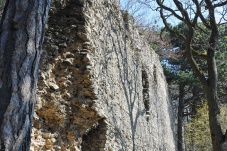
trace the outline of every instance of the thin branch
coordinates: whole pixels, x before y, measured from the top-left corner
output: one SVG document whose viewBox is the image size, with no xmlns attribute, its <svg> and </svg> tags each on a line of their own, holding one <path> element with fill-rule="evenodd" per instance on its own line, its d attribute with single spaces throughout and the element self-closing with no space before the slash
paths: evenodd
<svg viewBox="0 0 227 151">
<path fill-rule="evenodd" d="M 214 4 L 214 8 L 219 7 L 226 5 L 227 5 L 227 1 L 223 2 L 220 2 L 216 4 Z"/>
<path fill-rule="evenodd" d="M 169 11 L 170 12 L 178 19 L 182 21 L 184 21 L 183 17 L 182 17 L 179 15 L 172 9 L 162 4 L 163 3 L 159 0 L 156 0 L 157 4 L 162 8 L 165 10 Z"/>
<path fill-rule="evenodd" d="M 191 43 L 194 33 L 194 29 L 191 27 L 189 27 L 189 30 L 186 41 L 185 42 L 186 56 L 188 60 L 196 75 L 197 75 L 201 82 L 204 87 L 207 87 L 207 81 L 203 72 L 194 58 L 192 52 Z"/>
<path fill-rule="evenodd" d="M 197 12 L 201 20 L 205 26 L 209 29 L 212 27 L 208 24 L 208 23 L 204 16 L 203 15 L 201 11 L 201 6 L 203 1 L 202 0 L 200 4 L 198 1 L 199 0 L 193 0 L 194 4 L 195 3 L 197 10 Z"/>
<path fill-rule="evenodd" d="M 169 25 L 166 20 L 165 16 L 163 14 L 163 10 L 164 9 L 160 8 L 160 14 L 166 29 L 170 32 L 177 35 L 183 39 L 186 39 L 185 36 L 176 31 L 173 30 Z M 162 31 L 163 33 L 163 30 Z"/>
<path fill-rule="evenodd" d="M 184 22 L 189 25 L 191 25 L 190 17 L 189 16 L 187 12 L 183 7 L 182 3 L 181 2 L 177 0 L 173 0 L 178 9 L 181 13 L 184 19 L 183 22 Z"/>
</svg>

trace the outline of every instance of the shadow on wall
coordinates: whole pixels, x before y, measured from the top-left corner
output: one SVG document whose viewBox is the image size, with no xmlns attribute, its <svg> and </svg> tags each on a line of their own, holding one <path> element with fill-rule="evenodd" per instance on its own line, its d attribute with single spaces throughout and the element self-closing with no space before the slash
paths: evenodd
<svg viewBox="0 0 227 151">
<path fill-rule="evenodd" d="M 139 74 L 140 72 L 139 64 L 137 61 L 134 67 L 135 69 L 135 73 L 134 71 L 133 75 L 129 75 L 129 67 L 127 50 L 126 43 L 126 37 L 125 39 L 125 43 L 124 48 L 122 51 L 121 48 L 120 41 L 118 41 L 118 46 L 121 51 L 120 52 L 120 53 L 115 50 L 117 50 L 115 47 L 113 48 L 117 56 L 118 64 L 121 64 L 123 68 L 119 68 L 120 71 L 119 74 L 122 86 L 123 86 L 124 93 L 127 103 L 128 110 L 129 114 L 130 122 L 132 137 L 132 150 L 135 151 L 135 135 L 137 126 L 138 118 L 144 113 L 138 109 L 140 108 L 137 108 L 136 112 L 134 107 L 136 102 L 137 95 L 140 93 L 135 89 L 137 86 L 137 80 L 140 80 Z M 123 139 L 122 141 L 122 146 L 124 150 L 125 143 Z M 113 118 L 115 122 L 116 124 L 117 122 L 115 117 L 113 114 Z M 134 82 L 132 82 L 132 77 L 134 78 Z M 133 113 L 134 115 L 135 113 L 135 119 L 134 117 Z M 116 38 L 119 39 L 119 38 L 120 37 Z"/>
<path fill-rule="evenodd" d="M 122 86 L 125 99 L 127 106 L 127 115 L 126 114 L 123 116 L 130 116 L 128 117 L 129 121 L 124 121 L 124 123 L 130 122 L 130 132 L 131 136 L 128 136 L 132 139 L 132 144 L 129 141 L 130 140 L 125 138 L 127 137 L 122 130 L 124 128 L 119 126 L 119 122 L 122 122 L 116 114 L 114 107 L 110 107 L 108 98 L 102 98 L 105 102 L 107 107 L 109 107 L 109 111 L 112 115 L 112 119 L 114 126 L 114 134 L 116 139 L 120 140 L 121 148 L 122 151 L 128 149 L 130 143 L 132 146 L 132 150 L 134 151 L 136 150 L 135 137 L 137 129 L 139 117 L 149 113 L 149 97 L 148 95 L 148 100 L 144 101 L 145 109 L 141 111 L 142 107 L 140 107 L 139 98 L 140 90 L 135 88 L 139 87 L 138 84 L 141 83 L 142 85 L 141 76 L 141 66 L 138 58 L 134 59 L 134 63 L 132 67 L 130 64 L 131 64 L 128 54 L 129 52 L 127 44 L 126 46 L 128 36 L 126 36 L 126 30 L 128 30 L 128 25 L 124 27 L 123 31 L 117 31 L 121 29 L 115 29 L 117 28 L 111 25 L 115 25 L 114 24 L 111 18 L 113 15 L 113 13 L 108 13 L 110 14 L 106 14 L 106 20 L 110 21 L 112 32 L 114 32 L 116 37 L 115 40 L 112 36 L 113 45 L 112 50 L 109 52 L 112 53 L 117 57 L 117 64 L 114 66 L 117 66 L 119 71 L 118 75 L 120 79 L 120 85 Z M 104 67 L 107 69 L 108 63 L 109 62 L 103 62 L 103 65 L 107 67 Z M 106 34 L 104 38 L 105 39 L 110 38 L 109 34 Z M 106 76 L 112 74 L 107 71 L 105 71 Z M 123 32 L 123 44 L 122 41 L 122 35 L 118 32 Z M 130 72 L 131 69 L 134 72 Z M 107 52 L 109 51 L 105 51 L 103 52 Z M 147 82 L 146 80 L 143 82 Z M 126 119 L 122 119 L 122 120 L 126 120 Z M 140 56 L 135 56 L 138 57 Z"/>
<path fill-rule="evenodd" d="M 106 124 L 104 119 L 99 121 L 97 126 L 90 130 L 87 134 L 83 136 L 82 140 L 81 149 L 83 151 L 95 151 L 105 148 L 106 140 L 107 124 Z"/>
</svg>

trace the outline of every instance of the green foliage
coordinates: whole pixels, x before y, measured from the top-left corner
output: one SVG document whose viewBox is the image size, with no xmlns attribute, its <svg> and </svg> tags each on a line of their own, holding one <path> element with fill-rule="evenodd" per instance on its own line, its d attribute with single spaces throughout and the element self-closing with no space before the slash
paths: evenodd
<svg viewBox="0 0 227 151">
<path fill-rule="evenodd" d="M 199 108 L 198 106 L 197 112 L 197 116 L 193 117 L 189 123 L 185 124 L 185 129 L 184 133 L 185 139 L 185 143 L 187 150 L 191 150 L 206 151 L 211 151 L 212 149 L 209 125 L 209 121 L 208 112 L 207 107 L 208 109 L 207 103 L 202 103 Z"/>
<path fill-rule="evenodd" d="M 226 99 L 227 97 L 227 78 L 226 80 L 227 74 L 227 40 L 227 26 L 225 25 L 226 26 L 222 25 L 224 26 L 220 26 L 219 31 L 220 29 L 220 37 L 218 41 L 218 46 L 217 51 L 215 55 L 217 64 L 218 76 L 219 81 L 218 82 L 218 89 L 219 99 L 221 102 L 222 103 L 227 103 Z"/>
<path fill-rule="evenodd" d="M 2 8 L 3 4 L 4 6 L 5 0 L 0 0 L 0 5 Z"/>
<path fill-rule="evenodd" d="M 212 151 L 212 149 L 209 124 L 208 107 L 207 102 L 202 102 L 197 108 L 197 114 L 192 118 L 190 122 L 186 123 L 184 127 L 185 131 L 184 132 L 186 149 L 189 150 L 208 151 Z M 223 132 L 227 129 L 227 105 L 225 105 L 220 108 L 221 115 L 220 113 L 220 120 Z"/>
<path fill-rule="evenodd" d="M 178 35 L 171 32 L 166 32 L 169 36 L 171 40 L 170 41 L 172 45 L 174 50 L 169 50 L 178 55 L 178 56 L 174 58 L 168 58 L 168 63 L 172 65 L 170 66 L 164 67 L 164 69 L 170 67 L 174 66 L 178 66 L 180 67 L 178 71 L 174 73 L 177 79 L 179 79 L 178 81 L 182 82 L 182 80 L 187 80 L 188 82 L 192 82 L 196 83 L 198 82 L 193 74 L 191 66 L 190 66 L 185 58 L 184 53 L 185 49 L 184 42 Z M 191 43 L 193 50 L 193 56 L 196 61 L 202 70 L 205 76 L 206 74 L 207 76 L 207 67 L 205 62 L 206 60 L 206 50 L 208 46 L 207 42 L 209 41 L 208 39 L 209 31 L 206 31 L 206 29 L 203 25 L 199 23 L 194 29 L 195 29 L 195 33 Z M 175 26 L 171 26 L 172 30 L 176 31 L 182 35 L 183 35 L 187 36 L 188 32 L 188 28 L 186 24 L 182 22 Z M 167 74 L 167 78 L 168 80 L 168 76 L 171 74 Z"/>
<path fill-rule="evenodd" d="M 190 72 L 186 71 L 180 70 L 179 69 L 178 74 L 180 82 L 188 81 L 189 82 L 194 82 L 195 78 L 195 77 L 192 71 L 188 71 Z"/>
<path fill-rule="evenodd" d="M 150 46 L 153 50 L 157 50 L 158 49 L 158 45 L 155 43 L 151 43 Z"/>
<path fill-rule="evenodd" d="M 227 35 L 227 25 L 221 25 L 219 28 L 220 33 L 220 37 L 218 41 L 217 48 L 215 54 L 216 61 L 217 65 L 218 77 L 218 91 L 219 101 L 221 101 L 221 103 L 227 103 L 227 78 L 226 80 L 227 74 Z M 205 28 L 203 24 L 199 23 L 195 29 L 195 32 L 192 43 L 192 48 L 196 51 L 193 51 L 193 56 L 198 64 L 200 68 L 203 72 L 206 77 L 208 75 L 208 71 L 206 63 L 206 52 L 207 48 L 209 45 L 207 43 L 209 40 L 210 31 Z M 183 79 L 191 79 L 190 82 L 192 82 L 195 78 L 191 75 L 193 74 L 185 75 L 192 72 L 190 71 L 192 70 L 190 66 L 186 64 L 186 61 L 182 54 L 180 57 L 176 58 L 168 58 L 168 64 L 172 64 L 165 67 L 165 63 L 164 66 L 164 70 L 168 79 L 175 80 L 180 79 L 181 82 L 182 80 Z M 184 51 L 184 47 L 183 43 L 185 43 L 175 34 L 168 33 L 171 38 L 171 42 L 174 47 L 178 47 L 179 50 L 174 51 L 177 53 Z M 176 31 L 177 30 L 180 34 L 185 35 L 186 35 L 188 31 L 187 26 L 183 23 L 179 23 L 179 24 L 175 26 L 171 26 L 172 30 Z M 175 75 L 170 75 L 173 74 L 173 73 L 168 71 L 167 68 L 171 68 L 173 66 L 183 66 L 183 69 L 176 74 L 176 72 L 174 72 Z M 195 84 L 199 81 L 194 81 Z M 175 79 L 172 77 L 177 76 Z"/>
<path fill-rule="evenodd" d="M 5 1 L 6 0 L 0 0 L 0 11 L 2 11 L 4 7 Z"/>
<path fill-rule="evenodd" d="M 183 46 L 184 48 L 183 43 L 184 43 L 182 39 L 181 38 L 180 39 L 178 35 L 171 33 L 169 33 L 171 38 L 171 43 L 172 43 L 174 47 L 180 47 L 181 50 L 182 48 Z M 186 24 L 185 26 L 185 23 L 182 22 L 180 23 L 179 24 L 175 26 L 171 26 L 172 30 L 174 31 L 178 31 L 180 34 L 185 35 L 189 32 L 188 31 Z"/>
<path fill-rule="evenodd" d="M 184 57 L 180 56 L 181 57 L 173 58 L 169 58 L 166 60 L 162 62 L 163 70 L 164 68 L 164 73 L 167 79 L 167 81 L 170 85 L 171 82 L 178 83 L 178 84 L 182 82 L 186 82 L 191 84 L 192 83 L 197 83 L 197 80 L 192 71 L 192 70 L 187 62 Z"/>
</svg>

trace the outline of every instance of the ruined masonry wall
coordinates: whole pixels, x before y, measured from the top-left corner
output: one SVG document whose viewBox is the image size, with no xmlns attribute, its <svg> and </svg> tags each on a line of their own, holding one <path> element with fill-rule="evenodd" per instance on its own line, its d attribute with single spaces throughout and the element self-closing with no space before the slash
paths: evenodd
<svg viewBox="0 0 227 151">
<path fill-rule="evenodd" d="M 139 34 L 133 23 L 133 19 L 125 12 L 120 12 L 119 5 L 115 0 L 77 1 L 71 0 L 59 1 L 55 0 L 52 4 L 42 59 L 40 67 L 40 75 L 38 85 L 38 89 L 37 103 L 35 110 L 32 137 L 31 150 L 65 150 L 72 151 L 76 150 L 91 151 L 113 151 L 120 150 L 129 151 L 133 150 L 140 151 L 165 150 L 172 151 L 176 150 L 175 146 L 173 128 L 171 113 L 172 112 L 165 79 L 158 57 L 149 47 Z"/>
</svg>

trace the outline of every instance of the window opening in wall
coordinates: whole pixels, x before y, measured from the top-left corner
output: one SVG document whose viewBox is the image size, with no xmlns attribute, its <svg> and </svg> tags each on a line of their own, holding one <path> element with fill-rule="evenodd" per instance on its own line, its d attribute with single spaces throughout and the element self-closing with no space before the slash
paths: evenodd
<svg viewBox="0 0 227 151">
<path fill-rule="evenodd" d="M 143 95 L 143 100 L 145 108 L 146 115 L 150 115 L 150 109 L 149 94 L 149 85 L 148 76 L 146 71 L 143 66 L 142 71 L 142 81 L 143 93 L 142 91 Z"/>
</svg>

